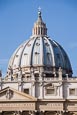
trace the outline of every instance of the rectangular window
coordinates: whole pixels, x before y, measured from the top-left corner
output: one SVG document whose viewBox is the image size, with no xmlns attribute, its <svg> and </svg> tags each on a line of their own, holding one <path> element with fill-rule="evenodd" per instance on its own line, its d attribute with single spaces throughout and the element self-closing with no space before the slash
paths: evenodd
<svg viewBox="0 0 77 115">
<path fill-rule="evenodd" d="M 24 93 L 30 94 L 29 93 L 29 89 L 24 89 Z"/>
<path fill-rule="evenodd" d="M 69 91 L 69 95 L 74 96 L 75 96 L 75 88 L 70 88 Z"/>
<path fill-rule="evenodd" d="M 54 95 L 55 93 L 55 89 L 53 88 L 51 89 L 46 89 L 46 94 L 49 94 Z"/>
</svg>

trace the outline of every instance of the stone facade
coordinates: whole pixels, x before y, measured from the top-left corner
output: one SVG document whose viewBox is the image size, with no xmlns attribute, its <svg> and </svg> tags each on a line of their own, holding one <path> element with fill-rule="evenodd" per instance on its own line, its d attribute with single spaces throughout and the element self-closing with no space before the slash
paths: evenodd
<svg viewBox="0 0 77 115">
<path fill-rule="evenodd" d="M 77 110 L 77 96 L 76 92 L 77 88 L 77 78 L 67 78 L 63 79 L 51 78 L 46 79 L 39 81 L 30 80 L 26 80 L 26 82 L 22 81 L 19 86 L 19 81 L 13 81 L 15 82 L 7 81 L 1 81 L 1 85 L 0 87 L 2 88 L 0 92 L 0 109 L 1 115 L 4 114 L 37 114 L 70 114 L 76 114 Z M 33 93 L 32 91 L 33 96 L 30 96 L 31 94 L 27 94 L 23 92 L 24 90 L 24 89 L 28 88 L 33 89 L 36 83 L 36 81 L 38 85 L 39 83 L 39 87 L 35 88 L 37 91 L 39 90 L 39 92 L 40 93 L 35 94 L 35 89 Z M 50 92 L 49 88 L 50 89 L 55 89 L 51 92 L 54 94 L 48 94 L 46 93 L 47 87 Z M 34 94 L 39 95 L 38 98 L 35 98 L 34 95 L 36 95 Z M 72 89 L 73 93 L 69 91 Z M 75 93 L 74 91 L 75 88 Z M 28 92 L 30 93 L 30 91 Z M 34 81 L 34 84 L 33 82 Z M 31 82 L 31 85 L 30 84 Z M 23 90 L 20 90 L 21 89 Z"/>
</svg>

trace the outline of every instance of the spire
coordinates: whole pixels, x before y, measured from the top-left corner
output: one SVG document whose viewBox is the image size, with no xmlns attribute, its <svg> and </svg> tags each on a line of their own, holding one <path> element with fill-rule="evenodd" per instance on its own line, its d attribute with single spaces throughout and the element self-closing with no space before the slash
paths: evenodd
<svg viewBox="0 0 77 115">
<path fill-rule="evenodd" d="M 38 18 L 36 22 L 34 23 L 33 32 L 32 31 L 33 36 L 43 36 L 47 35 L 47 31 L 46 24 L 43 22 L 42 17 L 41 13 L 42 14 L 41 12 L 41 8 L 39 6 L 38 13 Z"/>
</svg>

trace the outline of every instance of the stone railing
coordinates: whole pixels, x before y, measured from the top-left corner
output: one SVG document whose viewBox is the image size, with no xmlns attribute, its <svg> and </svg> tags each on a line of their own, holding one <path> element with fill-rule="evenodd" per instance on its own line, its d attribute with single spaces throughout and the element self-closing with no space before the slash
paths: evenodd
<svg viewBox="0 0 77 115">
<path fill-rule="evenodd" d="M 30 77 L 29 78 L 25 77 L 26 78 L 21 79 L 21 81 L 28 82 L 34 81 L 38 81 L 38 82 L 43 80 L 44 81 L 77 81 L 77 77 L 73 77 L 69 78 L 69 77 L 62 78 L 62 79 L 58 77 L 59 78 L 54 77 L 56 78 L 51 77 L 47 77 L 49 78 L 45 77 L 42 79 L 37 78 L 39 79 L 37 80 L 35 80 Z M 11 82 L 9 81 L 16 82 L 20 80 L 16 79 L 12 79 L 14 80 L 6 78 L 4 80 L 3 77 L 1 81 L 0 79 L 1 82 L 9 82 L 7 81 Z"/>
<path fill-rule="evenodd" d="M 63 78 L 63 80 L 77 80 L 77 77 L 70 77 L 72 78 L 65 77 L 67 78 Z"/>
<path fill-rule="evenodd" d="M 61 81 L 61 79 L 59 78 L 44 78 L 44 81 Z M 67 80 L 72 81 L 77 81 L 77 77 L 73 77 L 71 78 L 65 77 L 67 78 L 62 78 L 62 80 L 66 80 L 69 81 Z"/>
<path fill-rule="evenodd" d="M 59 78 L 44 78 L 44 81 L 56 81 L 57 80 L 58 82 Z"/>
<path fill-rule="evenodd" d="M 29 78 L 25 77 L 24 79 L 23 77 L 23 81 L 31 81 L 31 78 Z"/>
</svg>

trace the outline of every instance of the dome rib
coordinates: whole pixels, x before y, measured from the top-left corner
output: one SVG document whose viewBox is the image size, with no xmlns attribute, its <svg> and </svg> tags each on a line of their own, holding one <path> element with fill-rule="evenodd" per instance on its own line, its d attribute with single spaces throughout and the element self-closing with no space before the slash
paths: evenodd
<svg viewBox="0 0 77 115">
<path fill-rule="evenodd" d="M 50 46 L 51 53 L 52 55 L 51 54 L 52 58 L 52 62 L 54 64 L 51 66 L 55 67 L 55 63 L 54 52 L 52 44 L 49 42 L 52 40 L 47 38 L 47 40 Z"/>
<path fill-rule="evenodd" d="M 20 57 L 19 67 L 21 67 L 21 62 L 23 54 L 24 51 L 27 45 L 30 41 L 32 39 L 28 39 L 30 40 L 26 42 L 22 51 Z"/>
<path fill-rule="evenodd" d="M 70 62 L 68 57 L 66 53 L 62 47 L 56 42 L 45 36 L 46 37 L 34 37 L 30 38 L 30 40 L 26 42 L 25 42 L 19 46 L 12 56 L 9 62 L 8 70 L 9 68 L 10 67 L 15 70 L 16 68 L 20 68 L 20 66 L 22 70 L 23 64 L 25 68 L 29 67 L 28 68 L 32 67 L 36 67 L 40 66 L 44 67 L 45 65 L 45 67 L 54 68 L 50 71 L 52 71 L 53 74 L 53 69 L 56 71 L 56 68 L 62 67 L 62 68 L 65 72 L 63 73 L 67 73 L 67 72 L 72 74 L 72 70 Z M 28 57 L 26 58 L 24 57 L 24 53 L 27 53 Z M 58 52 L 60 60 L 59 58 L 58 60 L 57 54 Z M 46 56 L 48 56 L 47 53 L 49 54 L 49 57 Z M 61 65 L 59 65 L 59 63 L 60 62 Z M 18 55 L 18 57 L 15 56 Z M 34 57 L 37 56 L 37 58 Z M 16 67 L 13 66 L 17 65 L 16 66 Z M 66 63 L 67 65 L 64 64 Z M 66 56 L 66 60 L 65 58 Z M 59 62 L 57 61 L 59 60 Z M 69 71 L 70 69 L 70 73 Z M 29 45 L 31 46 L 28 46 Z"/>
<path fill-rule="evenodd" d="M 31 38 L 34 39 L 33 43 L 31 47 L 30 56 L 30 66 L 32 66 L 32 58 L 33 48 L 35 43 L 35 39 L 37 38 L 33 37 L 35 38 Z"/>
<path fill-rule="evenodd" d="M 15 57 L 18 51 L 21 47 L 22 45 L 23 47 L 23 42 L 15 51 L 11 57 L 9 61 L 9 63 L 8 65 L 10 66 L 7 66 L 13 68 L 13 65 Z"/>
<path fill-rule="evenodd" d="M 69 70 L 72 70 L 71 64 L 68 56 L 64 49 L 59 45 L 60 49 L 62 49 L 62 53 L 63 51 L 65 55 L 64 54 L 64 59 L 66 56 L 66 60 L 67 64 L 65 66 L 68 70 L 69 67 Z M 66 67 L 66 66 L 67 66 L 68 67 Z"/>
<path fill-rule="evenodd" d="M 57 46 L 57 47 L 59 50 L 61 58 L 60 60 L 63 60 L 61 62 L 62 64 L 61 65 L 63 64 L 62 69 L 64 67 L 64 57 L 62 52 L 60 48 L 60 46 L 57 42 L 53 40 L 53 41 Z M 62 63 L 62 62 L 63 62 L 63 63 Z"/>
<path fill-rule="evenodd" d="M 38 37 L 35 38 L 34 36 L 35 39 L 34 40 L 33 46 L 31 52 L 31 66 L 35 65 L 34 64 L 33 57 L 34 53 L 33 55 L 34 50 L 34 46 Z"/>
<path fill-rule="evenodd" d="M 43 39 L 44 38 L 40 37 L 40 64 L 43 65 L 44 65 L 43 54 Z"/>
</svg>

